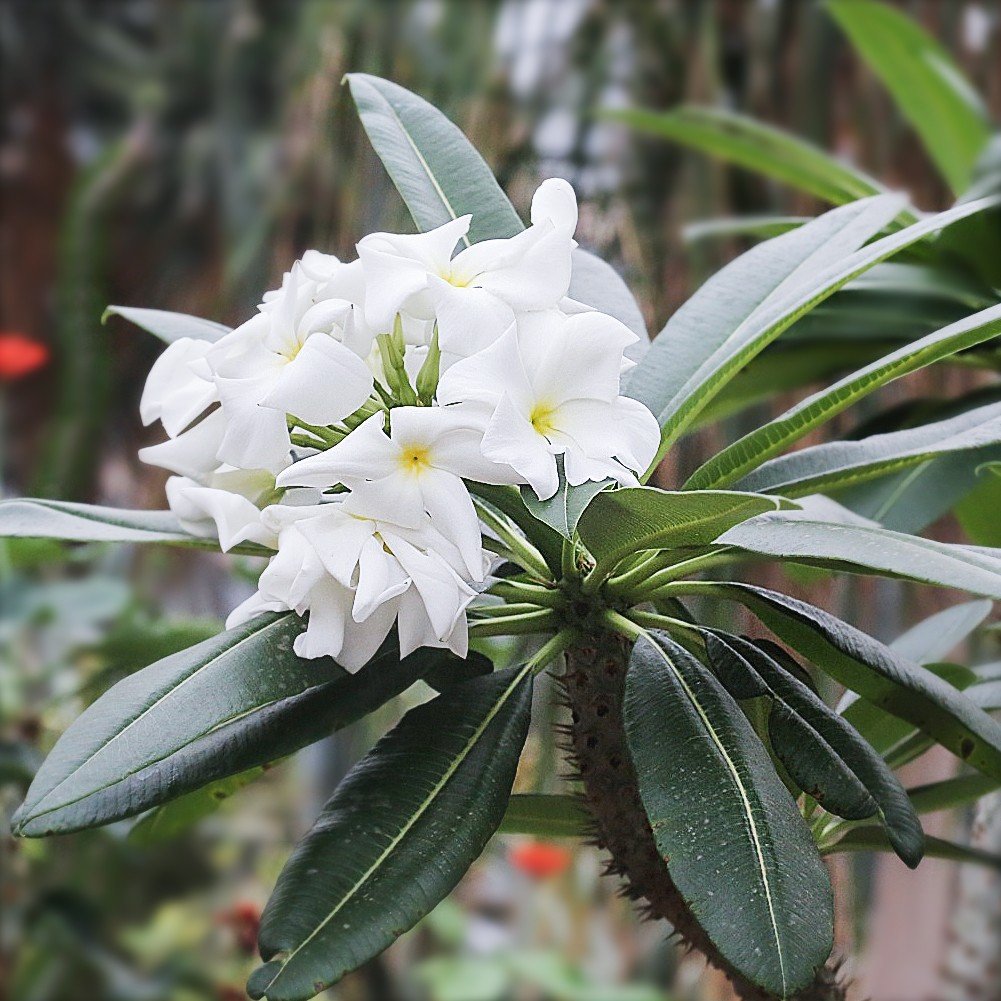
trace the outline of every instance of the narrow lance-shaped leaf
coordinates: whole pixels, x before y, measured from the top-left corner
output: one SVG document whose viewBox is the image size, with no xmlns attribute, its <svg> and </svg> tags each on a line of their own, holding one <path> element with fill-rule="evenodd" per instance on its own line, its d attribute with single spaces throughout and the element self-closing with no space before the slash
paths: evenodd
<svg viewBox="0 0 1001 1001">
<path fill-rule="evenodd" d="M 627 393 L 646 404 L 657 416 L 664 430 L 657 462 L 706 406 L 740 370 L 791 325 L 840 288 L 869 269 L 934 232 L 996 204 L 992 198 L 961 205 L 860 247 L 884 226 L 887 214 L 900 206 L 891 196 L 880 196 L 836 209 L 810 224 L 753 248 L 710 279 L 674 316 L 631 377 Z"/>
<path fill-rule="evenodd" d="M 884 831 L 876 825 L 849 829 L 836 841 L 823 847 L 821 851 L 824 856 L 849 852 L 886 852 L 891 850 Z M 939 838 L 928 836 L 926 840 L 926 853 L 928 857 L 945 859 L 957 862 L 975 864 L 1001 870 L 1001 856 Z"/>
<path fill-rule="evenodd" d="M 559 484 L 556 494 L 544 501 L 540 500 L 530 486 L 521 486 L 521 496 L 527 509 L 539 520 L 553 529 L 566 539 L 571 539 L 586 508 L 600 492 L 614 485 L 614 481 L 610 479 L 598 482 L 590 481 L 573 488 L 567 481 L 564 472 L 562 457 L 557 457 L 559 472 Z"/>
<path fill-rule="evenodd" d="M 837 523 L 806 516 L 804 511 L 763 515 L 730 529 L 719 537 L 718 543 L 785 560 L 855 572 L 893 576 L 922 583 L 959 589 L 1001 600 L 1001 554 L 958 544 L 942 543 L 884 529 L 874 525 Z"/>
<path fill-rule="evenodd" d="M 391 945 L 451 891 L 501 823 L 530 720 L 531 672 L 522 667 L 465 682 L 412 711 L 355 766 L 323 810 L 313 829 L 292 852 L 262 918 L 259 947 L 266 962 L 252 976 L 247 989 L 251 997 L 279 1001 L 304 1001 Z"/>
<path fill-rule="evenodd" d="M 778 998 L 788 998 L 808 984 L 831 952 L 833 932 L 832 890 L 814 843 L 789 792 L 780 781 L 765 750 L 741 710 L 708 669 L 664 633 L 641 635 L 634 648 L 625 686 L 624 725 L 644 807 L 661 857 L 665 858 L 672 880 L 723 957 L 747 979 Z"/>
<path fill-rule="evenodd" d="M 76 542 L 160 543 L 197 548 L 220 549 L 218 540 L 194 536 L 184 530 L 173 513 L 168 511 L 137 511 L 45 499 L 20 498 L 0 501 L 0 537 L 47 538 Z M 251 543 L 234 546 L 229 552 L 250 555 L 271 555 L 271 550 Z"/>
<path fill-rule="evenodd" d="M 736 582 L 687 581 L 674 586 L 676 594 L 699 594 L 728 598 L 746 606 L 782 640 L 808 658 L 812 664 L 893 715 L 912 723 L 972 766 L 987 774 L 1001 779 L 1001 725 L 941 679 L 919 665 L 910 662 L 866 634 L 818 608 L 778 592 Z"/>
<path fill-rule="evenodd" d="M 29 837 L 78 830 L 131 816 L 219 779 L 280 758 L 367 714 L 401 692 L 451 654 L 423 649 L 400 662 L 394 641 L 388 643 L 364 669 L 353 676 L 329 658 L 302 660 L 291 649 L 305 623 L 294 613 L 267 614 L 162 660 L 120 681 L 84 712 L 62 736 L 40 769 L 14 821 L 15 833 Z"/>
<path fill-rule="evenodd" d="M 684 485 L 685 489 L 723 488 L 731 485 L 743 475 L 784 450 L 810 432 L 887 383 L 969 348 L 994 338 L 1001 330 L 1001 304 L 981 311 L 903 347 L 801 401 L 780 416 L 729 445 L 698 469 Z"/>
<path fill-rule="evenodd" d="M 185 337 L 198 340 L 217 341 L 232 329 L 217 322 L 186 314 L 161 310 L 112 305 L 107 307 L 102 317 L 102 323 L 112 316 L 119 316 L 149 332 L 168 344 Z"/>
<path fill-rule="evenodd" d="M 857 0 L 833 0 L 826 7 L 851 41 L 854 48 L 890 91 L 903 114 L 920 135 L 928 152 L 957 196 L 969 186 L 975 164 L 992 134 L 989 117 L 979 97 L 945 49 L 927 34 L 910 18 L 886 4 Z"/>
<path fill-rule="evenodd" d="M 681 106 L 665 113 L 633 109 L 604 111 L 603 116 L 622 122 L 637 130 L 668 139 L 769 177 L 832 203 L 840 205 L 883 192 L 884 188 L 875 180 L 841 162 L 821 149 L 790 134 L 743 115 L 716 108 L 693 106 Z"/>
<path fill-rule="evenodd" d="M 498 833 L 533 835 L 537 837 L 585 837 L 592 834 L 594 823 L 583 806 L 579 797 L 571 795 L 520 794 L 511 796 Z"/>
<path fill-rule="evenodd" d="M 795 497 L 854 486 L 867 480 L 904 470 L 954 452 L 973 451 L 1001 443 L 1001 404 L 996 403 L 973 409 L 941 421 L 855 440 L 831 442 L 803 449 L 765 462 L 737 482 L 737 488 L 751 491 L 778 492 Z"/>
</svg>

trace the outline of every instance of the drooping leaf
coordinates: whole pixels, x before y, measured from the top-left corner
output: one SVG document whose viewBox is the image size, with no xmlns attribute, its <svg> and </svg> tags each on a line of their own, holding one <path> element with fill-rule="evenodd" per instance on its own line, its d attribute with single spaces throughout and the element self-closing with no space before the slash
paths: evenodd
<svg viewBox="0 0 1001 1001">
<path fill-rule="evenodd" d="M 863 524 L 834 523 L 804 516 L 805 511 L 762 515 L 728 530 L 717 539 L 718 544 L 732 546 L 752 552 L 811 565 L 897 577 L 938 586 L 955 588 L 1001 600 L 1001 556 L 969 546 L 938 542 Z"/>
<path fill-rule="evenodd" d="M 763 463 L 737 481 L 736 488 L 752 491 L 776 492 L 795 497 L 853 486 L 866 480 L 908 469 L 952 452 L 972 451 L 1001 443 L 1001 404 L 992 403 L 941 421 L 855 440 L 831 442 L 799 450 Z"/>
<path fill-rule="evenodd" d="M 824 611 L 792 597 L 771 590 L 737 582 L 686 581 L 675 585 L 676 592 L 729 598 L 746 606 L 785 643 L 802 653 L 815 666 L 886 711 L 909 722 L 985 774 L 1001 779 L 1001 725 L 932 672 L 907 660 L 863 632 Z"/>
<path fill-rule="evenodd" d="M 635 344 L 627 347 L 625 353 L 631 360 L 638 361 L 649 347 L 649 336 L 643 316 L 634 296 L 622 278 L 611 265 L 594 254 L 579 247 L 573 250 L 571 283 L 568 294 L 571 298 L 595 308 L 616 318 L 636 334 L 639 339 Z"/>
<path fill-rule="evenodd" d="M 778 997 L 785 999 L 810 982 L 831 951 L 833 931 L 832 892 L 815 846 L 793 800 L 777 776 L 766 751 L 740 709 L 708 669 L 664 633 L 641 636 L 634 647 L 625 687 L 624 724 L 644 808 L 650 821 L 659 854 L 666 859 L 671 878 L 722 955 L 750 981 Z"/>
<path fill-rule="evenodd" d="M 711 543 L 732 526 L 764 512 L 778 510 L 782 503 L 779 499 L 755 494 L 723 491 L 671 492 L 651 487 L 634 487 L 599 493 L 586 508 L 578 524 L 580 538 L 600 563 L 610 568 L 624 557 L 646 549 L 702 546 Z"/>
<path fill-rule="evenodd" d="M 511 796 L 498 832 L 509 834 L 524 834 L 539 837 L 587 837 L 593 832 L 593 823 L 578 797 L 569 795 L 521 794 Z"/>
<path fill-rule="evenodd" d="M 799 402 L 780 416 L 728 446 L 699 468 L 685 484 L 685 489 L 727 488 L 744 475 L 883 385 L 956 353 L 994 338 L 1001 330 L 1001 305 L 983 310 L 905 346 Z"/>
<path fill-rule="evenodd" d="M 136 511 L 45 499 L 19 498 L 0 501 L 0 537 L 48 538 L 77 542 L 164 543 L 173 545 L 219 550 L 218 540 L 193 536 L 185 531 L 170 511 Z M 230 552 L 251 555 L 270 555 L 270 550 L 251 542 L 233 547 Z"/>
<path fill-rule="evenodd" d="M 879 182 L 848 166 L 819 148 L 790 134 L 743 115 L 717 108 L 693 106 L 681 106 L 665 113 L 633 109 L 602 112 L 604 116 L 624 123 L 635 129 L 674 141 L 786 184 L 836 205 L 844 204 L 885 191 Z"/>
<path fill-rule="evenodd" d="M 217 341 L 232 329 L 217 322 L 186 314 L 160 310 L 112 305 L 107 307 L 102 317 L 102 322 L 106 322 L 109 316 L 120 316 L 154 335 L 168 344 L 185 337 L 198 340 Z"/>
<path fill-rule="evenodd" d="M 858 53 L 888 89 L 905 117 L 920 135 L 927 151 L 956 195 L 963 193 L 970 183 L 974 167 L 991 135 L 990 118 L 979 97 L 945 49 L 923 31 L 915 21 L 886 4 L 859 0 L 830 0 L 827 7 Z"/>
<path fill-rule="evenodd" d="M 367 714 L 404 690 L 441 660 L 438 651 L 420 650 L 400 663 L 394 642 L 389 642 L 363 670 L 352 676 L 329 658 L 303 660 L 294 655 L 291 645 L 305 625 L 294 612 L 262 616 L 162 660 L 120 681 L 85 711 L 62 736 L 39 771 L 14 821 L 15 833 L 31 837 L 83 829 L 133 815 L 222 778 L 276 760 Z"/>
<path fill-rule="evenodd" d="M 501 822 L 530 720 L 531 673 L 523 669 L 510 669 L 464 683 L 413 710 L 355 766 L 328 802 L 311 832 L 298 845 L 283 870 L 261 922 L 260 947 L 265 964 L 252 975 L 247 989 L 251 997 L 279 1001 L 300 1001 L 311 997 L 377 954 L 425 915 L 456 885 Z"/>
<path fill-rule="evenodd" d="M 881 827 L 867 826 L 848 829 L 841 838 L 832 844 L 826 845 L 820 850 L 824 856 L 848 852 L 884 852 L 892 850 Z M 926 856 L 979 865 L 1001 870 L 1001 855 L 995 855 L 978 849 L 935 837 L 926 836 Z"/>
<path fill-rule="evenodd" d="M 780 705 L 787 707 L 787 714 L 779 714 L 777 732 L 772 735 L 773 746 L 793 778 L 818 784 L 821 795 L 800 781 L 800 786 L 830 812 L 851 819 L 860 820 L 877 812 L 895 852 L 912 868 L 920 862 L 924 846 L 923 830 L 904 788 L 879 755 L 844 719 L 832 710 L 808 687 L 792 676 L 759 646 L 735 636 L 720 637 L 711 633 L 707 639 L 707 652 L 711 641 L 717 658 L 723 653 L 720 646 L 739 657 L 757 673 Z M 851 786 L 846 783 L 843 791 L 829 783 L 841 776 L 822 772 L 820 761 L 833 757 L 856 778 L 870 798 L 868 805 L 854 796 Z M 804 727 L 821 739 L 826 747 L 815 747 Z M 802 724 L 797 726 L 790 717 Z"/>
</svg>

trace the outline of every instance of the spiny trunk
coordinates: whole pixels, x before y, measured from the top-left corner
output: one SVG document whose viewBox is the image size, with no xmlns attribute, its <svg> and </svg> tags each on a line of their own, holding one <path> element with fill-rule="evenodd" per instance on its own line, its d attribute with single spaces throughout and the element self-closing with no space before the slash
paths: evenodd
<svg viewBox="0 0 1001 1001">
<path fill-rule="evenodd" d="M 772 996 L 745 980 L 721 955 L 682 898 L 656 848 L 653 834 L 640 800 L 636 776 L 627 747 L 622 718 L 623 695 L 630 648 L 628 642 L 615 634 L 598 634 L 567 652 L 567 668 L 561 680 L 572 715 L 567 751 L 584 784 L 584 799 L 594 821 L 597 844 L 611 855 L 605 872 L 625 877 L 627 896 L 638 901 L 651 917 L 667 919 L 684 945 L 701 951 L 712 965 L 725 972 L 742 1001 L 773 1001 Z M 797 995 L 795 1001 L 846 1001 L 846 988 L 838 983 L 837 970 L 828 967 L 819 971 L 815 983 Z"/>
</svg>

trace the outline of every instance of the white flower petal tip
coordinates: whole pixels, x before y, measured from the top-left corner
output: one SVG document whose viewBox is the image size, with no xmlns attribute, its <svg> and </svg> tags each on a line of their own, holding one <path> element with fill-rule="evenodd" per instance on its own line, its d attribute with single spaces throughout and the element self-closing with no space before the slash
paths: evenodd
<svg viewBox="0 0 1001 1001">
<path fill-rule="evenodd" d="M 569 237 L 573 237 L 578 221 L 578 209 L 576 196 L 573 188 L 567 180 L 560 178 L 553 178 L 544 181 L 536 191 L 533 197 L 530 216 L 533 226 L 548 221 L 560 232 Z"/>
</svg>

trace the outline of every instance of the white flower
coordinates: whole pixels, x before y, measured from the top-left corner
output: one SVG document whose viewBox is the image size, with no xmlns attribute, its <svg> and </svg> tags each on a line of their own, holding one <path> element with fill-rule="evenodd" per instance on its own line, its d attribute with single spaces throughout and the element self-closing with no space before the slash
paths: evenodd
<svg viewBox="0 0 1001 1001">
<path fill-rule="evenodd" d="M 471 580 L 482 580 L 484 569 L 480 530 L 475 509 L 461 476 L 487 482 L 511 482 L 511 475 L 482 456 L 480 449 L 482 430 L 465 418 L 462 408 L 399 407 L 390 411 L 391 437 L 384 432 L 386 414 L 374 414 L 333 448 L 296 462 L 278 476 L 278 485 L 326 488 L 341 484 L 356 491 L 368 484 L 364 511 L 372 518 L 386 520 L 411 530 L 419 530 L 429 516 L 437 531 L 456 546 Z"/>
<path fill-rule="evenodd" d="M 243 542 L 255 542 L 270 548 L 277 548 L 277 533 L 262 522 L 261 505 L 276 496 L 274 475 L 264 470 L 243 470 L 221 466 L 201 482 L 185 477 L 170 477 L 166 484 L 168 504 L 185 530 L 199 536 L 218 539 L 223 553 Z"/>
<path fill-rule="evenodd" d="M 358 251 L 366 276 L 366 319 L 370 327 L 383 332 L 390 332 L 396 313 L 429 322 L 436 319 L 445 368 L 454 358 L 467 356 L 491 344 L 513 321 L 515 312 L 555 307 L 566 296 L 571 277 L 571 252 L 575 244 L 572 238 L 577 220 L 577 207 L 573 190 L 565 180 L 555 179 L 543 182 L 532 201 L 532 226 L 512 238 L 491 240 L 469 245 L 452 259 L 452 252 L 460 239 L 465 240 L 471 216 L 464 216 L 429 232 L 415 235 L 371 234 L 358 243 Z"/>
<path fill-rule="evenodd" d="M 315 252 L 293 265 L 280 290 L 265 297 L 260 313 L 213 345 L 207 356 L 226 418 L 226 430 L 217 455 L 221 461 L 245 468 L 265 468 L 277 473 L 288 464 L 290 445 L 286 419 L 288 413 L 314 425 L 335 424 L 359 408 L 373 391 L 372 374 L 364 360 L 371 350 L 372 339 L 354 302 L 330 295 L 331 289 L 351 293 L 361 270 Z"/>
<path fill-rule="evenodd" d="M 442 405 L 462 404 L 467 414 L 476 413 L 484 430 L 482 449 L 484 457 L 513 468 L 544 500 L 557 491 L 559 479 L 556 455 L 563 455 L 566 479 L 571 485 L 611 477 L 623 484 L 636 484 L 632 473 L 644 470 L 654 458 L 661 435 L 655 417 L 640 403 L 618 395 L 623 350 L 636 336 L 617 320 L 595 311 L 568 316 L 555 309 L 524 314 L 488 349 L 456 363 L 442 376 L 436 396 Z"/>
<path fill-rule="evenodd" d="M 353 493 L 342 501 L 306 507 L 272 507 L 265 509 L 264 519 L 278 534 L 278 552 L 261 576 L 258 593 L 234 611 L 227 621 L 228 629 L 263 611 L 287 608 L 309 616 L 308 629 L 295 640 L 295 652 L 302 657 L 332 656 L 347 669 L 355 672 L 371 658 L 397 621 L 401 657 L 422 646 L 446 647 L 464 657 L 469 647 L 465 610 L 476 593 L 444 555 L 455 549 L 430 526 L 430 518 L 416 531 L 368 517 L 353 509 L 365 507 Z"/>
<path fill-rule="evenodd" d="M 226 419 L 221 409 L 216 408 L 190 428 L 162 443 L 139 449 L 139 458 L 145 463 L 167 469 L 181 476 L 201 481 L 219 467 L 218 451 L 226 431 Z"/>
<path fill-rule="evenodd" d="M 175 437 L 183 431 L 212 404 L 219 401 L 205 358 L 213 342 L 184 337 L 170 344 L 155 362 L 148 375 L 140 403 L 140 416 L 146 426 L 159 418 L 169 436 Z"/>
</svg>

